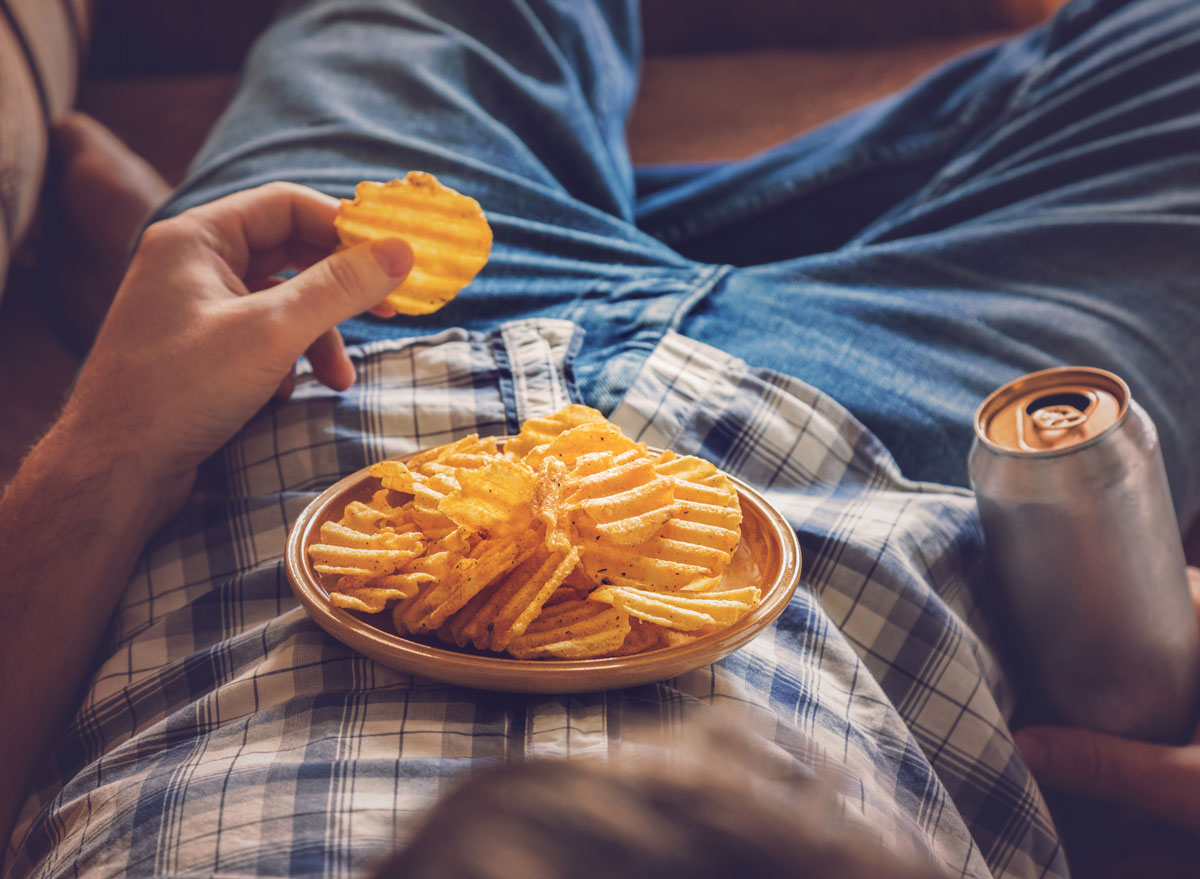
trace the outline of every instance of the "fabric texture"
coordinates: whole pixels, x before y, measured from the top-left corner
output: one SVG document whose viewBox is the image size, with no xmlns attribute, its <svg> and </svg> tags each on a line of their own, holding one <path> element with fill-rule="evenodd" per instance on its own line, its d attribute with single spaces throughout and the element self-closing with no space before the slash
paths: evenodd
<svg viewBox="0 0 1200 879">
<path fill-rule="evenodd" d="M 103 661 L 80 712 L 41 778 L 14 835 L 6 876 L 240 875 L 355 876 L 402 842 L 423 810 L 460 775 L 478 764 L 546 757 L 606 756 L 621 749 L 625 721 L 650 706 L 667 733 L 714 705 L 736 724 L 759 731 L 795 759 L 833 774 L 848 817 L 862 820 L 890 844 L 922 848 L 956 876 L 1065 876 L 1063 856 L 1045 806 L 1014 748 L 1007 724 L 1013 702 L 978 608 L 980 533 L 968 492 L 905 480 L 882 446 L 838 404 L 817 390 L 676 334 L 664 337 L 611 417 L 630 437 L 707 458 L 761 491 L 798 532 L 803 554 L 803 586 L 773 628 L 718 664 L 661 683 L 617 692 L 556 697 L 486 693 L 441 684 L 375 664 L 333 639 L 311 622 L 290 593 L 281 558 L 289 526 L 320 489 L 374 460 L 476 433 L 502 434 L 520 419 L 550 413 L 578 396 L 569 374 L 579 330 L 567 321 L 510 322 L 489 335 L 454 330 L 423 341 L 376 341 L 353 351 L 361 382 L 340 396 L 304 375 L 291 402 L 271 404 L 212 462 L 181 519 L 150 548 L 113 619 Z"/>
</svg>

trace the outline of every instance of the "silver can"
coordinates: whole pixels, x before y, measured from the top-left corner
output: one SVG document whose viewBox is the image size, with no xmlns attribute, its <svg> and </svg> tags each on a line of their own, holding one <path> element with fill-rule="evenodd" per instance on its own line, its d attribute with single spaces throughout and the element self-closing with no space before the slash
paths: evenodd
<svg viewBox="0 0 1200 879">
<path fill-rule="evenodd" d="M 982 403 L 975 417 L 975 439 L 969 457 L 970 480 L 976 493 L 987 546 L 1015 654 L 1047 706 L 1063 722 L 1121 735 L 1163 741 L 1179 740 L 1192 730 L 1200 690 L 1200 625 L 1190 596 L 1180 531 L 1171 500 L 1156 429 L 1120 377 L 1099 369 L 1068 367 L 1032 373 L 999 388 Z"/>
</svg>

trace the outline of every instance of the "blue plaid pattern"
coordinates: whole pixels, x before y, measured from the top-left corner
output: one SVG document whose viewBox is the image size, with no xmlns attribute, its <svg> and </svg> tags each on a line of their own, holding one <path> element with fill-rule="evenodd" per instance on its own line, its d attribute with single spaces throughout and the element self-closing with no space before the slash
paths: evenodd
<svg viewBox="0 0 1200 879">
<path fill-rule="evenodd" d="M 618 692 L 558 697 L 494 694 L 447 686 L 377 665 L 336 642 L 311 623 L 291 595 L 280 561 L 288 528 L 314 494 L 341 476 L 374 460 L 473 433 L 497 434 L 573 400 L 570 361 L 580 335 L 569 321 L 512 322 L 487 335 L 452 330 L 424 340 L 370 343 L 354 350 L 361 381 L 341 396 L 302 376 L 293 400 L 268 407 L 204 471 L 184 515 L 148 548 L 112 621 L 101 665 L 73 723 L 42 772 L 10 843 L 5 876 L 239 875 L 357 876 L 403 841 L 422 812 L 462 774 L 481 762 L 616 755 L 628 718 L 650 712 L 669 731 L 712 704 L 835 780 L 847 816 L 863 820 L 890 844 L 919 846 L 953 874 L 965 876 L 1065 876 L 1068 870 L 1048 811 L 1012 743 L 1007 723 L 1013 702 L 976 603 L 981 536 L 969 492 L 905 480 L 883 447 L 836 402 L 796 380 L 760 369 L 674 333 L 663 338 L 611 418 L 638 440 L 706 457 L 763 491 L 797 529 L 804 555 L 803 585 L 774 627 L 718 664 L 659 684 Z"/>
</svg>

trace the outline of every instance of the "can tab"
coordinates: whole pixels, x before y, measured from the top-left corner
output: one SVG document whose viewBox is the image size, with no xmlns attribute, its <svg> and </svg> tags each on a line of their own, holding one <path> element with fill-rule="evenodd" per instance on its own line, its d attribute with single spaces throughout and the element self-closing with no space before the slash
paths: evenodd
<svg viewBox="0 0 1200 879">
<path fill-rule="evenodd" d="M 1057 404 L 1036 409 L 1031 416 L 1034 426 L 1039 431 L 1049 431 L 1064 430 L 1077 427 L 1085 423 L 1089 415 L 1086 410 L 1082 411 L 1071 404 Z M 1094 401 L 1090 401 L 1089 409 L 1095 407 Z"/>
<path fill-rule="evenodd" d="M 991 445 L 1013 452 L 1047 452 L 1066 449 L 1082 444 L 1106 431 L 1122 418 L 1128 406 L 1128 388 L 1119 378 L 1101 370 L 1075 367 L 1048 370 L 1023 377 L 997 390 L 981 406 L 976 418 L 976 433 Z"/>
<path fill-rule="evenodd" d="M 1020 449 L 1031 451 L 1046 451 L 1067 448 L 1077 445 L 1104 431 L 1116 421 L 1120 413 L 1120 407 L 1116 398 L 1100 389 L 1078 386 L 1056 389 L 1053 394 L 1034 393 L 1019 399 L 1013 409 L 1016 420 L 1016 438 Z"/>
</svg>

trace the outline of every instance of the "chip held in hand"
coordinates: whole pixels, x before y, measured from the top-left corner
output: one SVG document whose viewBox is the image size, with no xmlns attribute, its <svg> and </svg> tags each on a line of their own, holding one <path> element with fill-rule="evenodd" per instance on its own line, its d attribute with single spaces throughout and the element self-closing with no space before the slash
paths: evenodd
<svg viewBox="0 0 1200 879">
<path fill-rule="evenodd" d="M 492 232 L 478 201 L 441 184 L 432 174 L 411 170 L 405 178 L 384 182 L 363 181 L 356 186 L 354 200 L 342 199 L 335 224 L 342 245 L 348 247 L 362 242 L 393 238 L 403 238 L 413 250 L 413 267 L 404 282 L 384 299 L 386 304 L 401 314 L 416 315 L 434 312 L 455 297 L 460 290 L 472 281 L 488 260 L 492 242 Z"/>
</svg>

